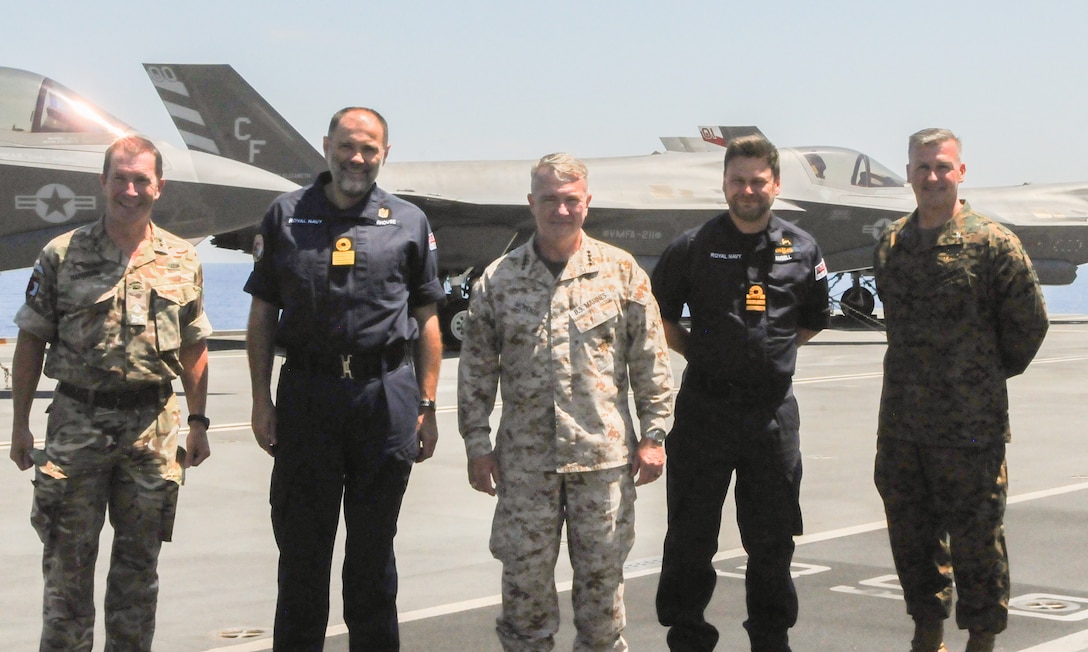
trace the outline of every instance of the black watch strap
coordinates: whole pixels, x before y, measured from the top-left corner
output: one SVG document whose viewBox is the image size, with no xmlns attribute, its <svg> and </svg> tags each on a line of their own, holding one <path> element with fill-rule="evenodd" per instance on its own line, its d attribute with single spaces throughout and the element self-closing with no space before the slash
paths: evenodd
<svg viewBox="0 0 1088 652">
<path fill-rule="evenodd" d="M 210 427 L 210 419 L 203 414 L 195 413 L 189 415 L 187 419 L 187 423 L 199 422 L 203 425 L 206 430 Z"/>
</svg>

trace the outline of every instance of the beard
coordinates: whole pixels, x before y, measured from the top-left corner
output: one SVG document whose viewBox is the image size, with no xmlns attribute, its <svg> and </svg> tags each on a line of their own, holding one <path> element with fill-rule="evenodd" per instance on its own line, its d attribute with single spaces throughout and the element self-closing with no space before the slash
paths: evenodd
<svg viewBox="0 0 1088 652">
<path fill-rule="evenodd" d="M 746 223 L 755 223 L 760 221 L 766 217 L 769 212 L 771 207 L 771 203 L 761 200 L 753 202 L 731 202 L 729 205 L 729 212 L 734 218 Z"/>
<path fill-rule="evenodd" d="M 371 168 L 365 169 L 355 168 L 344 163 L 337 169 L 333 180 L 338 191 L 347 197 L 359 199 L 366 195 L 373 186 L 377 178 L 376 169 Z"/>
<path fill-rule="evenodd" d="M 340 174 L 335 180 L 336 185 L 340 192 L 349 197 L 361 197 L 365 195 L 373 185 L 375 180 L 370 174 L 364 176 Z"/>
<path fill-rule="evenodd" d="M 337 179 L 337 188 L 345 195 L 349 197 L 357 197 L 361 198 L 368 191 L 372 184 L 371 182 L 360 179 L 350 178 L 344 178 Z"/>
</svg>

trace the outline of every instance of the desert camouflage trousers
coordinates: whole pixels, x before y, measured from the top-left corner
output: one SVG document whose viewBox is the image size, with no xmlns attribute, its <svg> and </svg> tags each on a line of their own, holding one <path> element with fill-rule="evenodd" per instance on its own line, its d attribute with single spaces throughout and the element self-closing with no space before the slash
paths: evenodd
<svg viewBox="0 0 1088 652">
<path fill-rule="evenodd" d="M 572 602 L 577 633 L 573 648 L 577 652 L 627 651 L 628 647 L 621 634 L 626 622 L 623 594 L 623 565 L 634 541 L 634 484 L 627 467 L 580 473 L 528 472 L 501 469 L 502 474 L 490 543 L 492 553 L 502 564 L 502 612 L 497 622 L 498 637 L 506 652 L 541 652 L 553 649 L 560 618 L 554 571 L 561 547 L 564 522 L 566 526 L 568 552 L 573 570 Z"/>
<path fill-rule="evenodd" d="M 49 411 L 45 454 L 66 478 L 55 477 L 37 469 L 31 522 L 44 544 L 43 564 L 44 586 L 43 625 L 40 651 L 83 652 L 92 650 L 95 613 L 94 598 L 94 570 L 98 554 L 100 533 L 108 506 L 114 537 L 105 598 L 106 652 L 130 652 L 151 650 L 158 590 L 157 561 L 162 542 L 170 540 L 181 470 L 176 461 L 179 414 L 176 397 L 163 398 L 162 404 L 120 411 L 92 407 L 57 393 Z"/>
<path fill-rule="evenodd" d="M 914 618 L 947 618 L 952 609 L 953 577 L 956 594 L 956 621 L 959 628 L 1001 633 L 1007 626 L 1010 579 L 1003 524 L 1007 495 L 1007 474 L 1004 445 L 988 448 L 934 447 L 883 437 L 877 440 L 875 483 L 884 502 L 892 553 L 908 612 Z"/>
</svg>

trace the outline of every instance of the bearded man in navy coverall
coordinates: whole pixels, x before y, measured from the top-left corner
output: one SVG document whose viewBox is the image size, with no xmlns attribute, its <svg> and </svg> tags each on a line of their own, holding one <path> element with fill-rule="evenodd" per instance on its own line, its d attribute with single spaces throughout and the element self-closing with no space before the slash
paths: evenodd
<svg viewBox="0 0 1088 652">
<path fill-rule="evenodd" d="M 347 534 L 343 572 L 344 615 L 351 651 L 398 650 L 397 577 L 393 547 L 397 519 L 412 464 L 430 458 L 437 442 L 434 400 L 441 357 L 441 338 L 435 304 L 446 296 L 437 275 L 436 245 L 425 215 L 417 208 L 374 185 L 389 148 L 387 122 L 372 109 L 348 108 L 333 115 L 324 148 L 329 168 L 310 186 L 279 197 L 269 209 L 254 247 L 255 268 L 244 289 L 253 296 L 247 340 L 253 395 L 252 425 L 258 444 L 275 458 L 271 487 L 272 524 L 280 552 L 274 650 L 296 652 L 322 649 L 327 625 L 332 554 L 342 499 Z M 287 351 L 274 402 L 271 393 L 272 357 L 277 346 Z"/>
<path fill-rule="evenodd" d="M 748 618 L 745 624 L 753 652 L 789 652 L 787 631 L 797 622 L 797 597 L 790 574 L 795 535 L 802 532 L 798 497 L 801 474 L 798 407 L 791 388 L 798 347 L 829 324 L 827 272 L 818 246 L 810 235 L 773 215 L 771 205 L 781 186 L 777 151 L 762 135 L 732 139 L 726 151 L 723 187 L 730 210 L 684 234 L 667 247 L 652 277 L 670 347 L 685 355 L 688 364 L 674 410 L 674 428 L 666 440 L 668 524 L 657 602 L 658 620 L 670 629 L 667 640 L 672 651 L 712 651 L 719 633 L 703 616 L 717 581 L 711 558 L 716 553 L 722 507 L 734 470 L 737 478 L 735 497 L 739 530 L 748 558 L 746 576 Z M 691 331 L 679 324 L 684 304 L 690 308 Z"/>
</svg>

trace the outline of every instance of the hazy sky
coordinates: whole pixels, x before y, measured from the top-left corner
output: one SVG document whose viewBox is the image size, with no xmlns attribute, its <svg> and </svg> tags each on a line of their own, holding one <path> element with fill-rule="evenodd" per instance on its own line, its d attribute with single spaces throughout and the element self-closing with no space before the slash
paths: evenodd
<svg viewBox="0 0 1088 652">
<path fill-rule="evenodd" d="M 381 110 L 391 122 L 392 160 L 529 159 L 562 149 L 583 157 L 645 154 L 661 148 L 658 135 L 695 135 L 702 124 L 756 124 L 778 145 L 840 145 L 862 150 L 897 171 L 904 169 L 906 136 L 924 126 L 948 126 L 963 138 L 968 185 L 1088 180 L 1088 130 L 1084 126 L 1088 89 L 1088 4 L 1079 2 L 980 0 L 953 2 L 778 2 L 557 0 L 531 3 L 505 0 L 447 3 L 414 0 L 326 2 L 232 0 L 155 3 L 104 0 L 95 4 L 43 0 L 4 3 L 0 63 L 50 76 L 146 134 L 182 145 L 140 63 L 230 63 L 311 141 L 317 143 L 332 113 L 345 105 L 365 104 Z"/>
<path fill-rule="evenodd" d="M 194 0 L 171 2 L 7 1 L 1 13 L 0 64 L 50 76 L 145 134 L 183 146 L 141 63 L 229 63 L 314 144 L 318 144 L 332 113 L 343 106 L 365 104 L 378 109 L 391 121 L 392 160 L 532 159 L 560 149 L 582 157 L 642 155 L 662 148 L 658 136 L 697 135 L 698 125 L 756 124 L 779 146 L 836 145 L 862 150 L 896 171 L 904 170 L 907 135 L 923 127 L 946 126 L 962 136 L 969 187 L 1088 180 L 1088 38 L 1088 4 L 1072 0 L 923 2 L 651 0 L 480 0 L 456 3 L 416 0 L 372 1 Z M 1080 283 L 1048 289 L 1048 297 L 1088 295 L 1088 270 L 1081 268 Z M 204 262 L 245 261 L 247 256 L 200 245 Z"/>
</svg>

